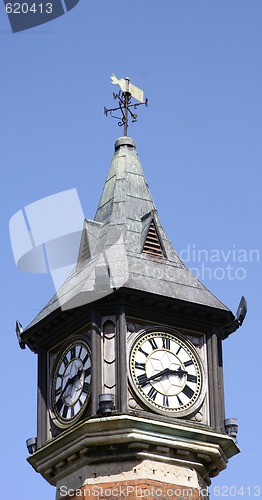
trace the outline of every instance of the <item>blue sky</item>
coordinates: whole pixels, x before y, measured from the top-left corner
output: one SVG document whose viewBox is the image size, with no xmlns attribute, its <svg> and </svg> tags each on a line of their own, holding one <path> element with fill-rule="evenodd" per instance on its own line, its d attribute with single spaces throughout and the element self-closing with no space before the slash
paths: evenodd
<svg viewBox="0 0 262 500">
<path fill-rule="evenodd" d="M 254 486 L 261 485 L 260 452 L 260 402 L 261 328 L 260 323 L 261 277 L 261 255 L 262 66 L 261 0 L 134 0 L 129 4 L 111 0 L 81 1 L 71 12 L 58 19 L 29 31 L 12 34 L 2 1 L 0 5 L 0 59 L 1 73 L 0 96 L 1 122 L 0 154 L 1 164 L 1 223 L 3 339 L 1 437 L 3 442 L 1 491 L 11 500 L 17 498 L 18 490 L 20 500 L 46 500 L 54 498 L 55 492 L 26 462 L 25 440 L 36 434 L 36 358 L 31 352 L 19 350 L 14 331 L 17 318 L 25 327 L 55 292 L 49 275 L 26 274 L 17 270 L 13 258 L 8 229 L 9 220 L 15 212 L 41 198 L 76 187 L 86 217 L 93 219 L 113 153 L 114 142 L 121 134 L 117 121 L 103 116 L 103 106 L 114 106 L 110 76 L 112 72 L 119 77 L 129 76 L 134 84 L 144 89 L 149 101 L 149 108 L 139 108 L 139 123 L 130 125 L 129 134 L 136 142 L 139 155 L 164 228 L 177 251 L 191 248 L 190 266 L 202 270 L 204 284 L 223 302 L 235 312 L 242 294 L 246 296 L 249 311 L 243 327 L 224 342 L 226 414 L 239 420 L 239 444 L 243 452 L 231 460 L 227 470 L 214 480 L 211 489 L 217 485 L 244 487 L 245 498 L 254 496 Z M 192 254 L 193 249 L 206 251 L 209 274 Z M 219 262 L 210 262 L 213 249 L 219 252 Z M 240 261 L 240 251 L 246 252 L 246 261 Z M 230 277 L 226 268 L 229 264 L 233 268 Z"/>
</svg>

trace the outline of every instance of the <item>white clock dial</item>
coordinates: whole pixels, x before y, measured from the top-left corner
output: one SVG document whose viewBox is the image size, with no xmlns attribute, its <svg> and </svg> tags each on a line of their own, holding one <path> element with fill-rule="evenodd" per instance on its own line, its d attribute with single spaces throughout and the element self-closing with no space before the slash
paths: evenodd
<svg viewBox="0 0 262 500">
<path fill-rule="evenodd" d="M 70 344 L 60 355 L 53 376 L 51 393 L 52 405 L 53 411 L 58 422 L 58 424 L 67 425 L 75 421 L 84 411 L 88 402 L 90 393 L 91 371 L 91 353 L 89 345 L 84 340 L 79 340 Z"/>
<path fill-rule="evenodd" d="M 130 372 L 132 385 L 136 391 L 146 404 L 163 413 L 176 414 L 180 416 L 188 413 L 193 410 L 200 401 L 200 397 L 203 387 L 203 380 L 201 363 L 193 347 L 188 342 L 181 339 L 180 336 L 162 331 L 164 332 L 152 332 L 141 335 L 134 343 L 131 349 L 130 358 Z"/>
</svg>

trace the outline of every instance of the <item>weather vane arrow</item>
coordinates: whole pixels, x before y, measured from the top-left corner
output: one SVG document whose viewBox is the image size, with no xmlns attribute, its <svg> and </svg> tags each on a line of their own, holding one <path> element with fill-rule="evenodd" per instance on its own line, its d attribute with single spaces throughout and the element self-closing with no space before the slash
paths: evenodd
<svg viewBox="0 0 262 500">
<path fill-rule="evenodd" d="M 120 126 L 124 126 L 124 136 L 127 136 L 128 120 L 130 114 L 133 123 L 137 121 L 137 114 L 133 113 L 130 108 L 136 109 L 139 105 L 144 105 L 148 106 L 148 99 L 144 99 L 144 94 L 143 90 L 136 86 L 131 83 L 129 77 L 118 79 L 113 73 L 111 77 L 111 82 L 120 86 L 121 92 L 117 93 L 113 93 L 114 98 L 119 100 L 119 106 L 115 108 L 107 109 L 105 106 L 104 111 L 106 117 L 109 112 L 111 116 L 119 120 L 118 125 Z M 121 117 L 114 116 L 112 112 L 120 110 L 122 115 Z M 132 97 L 139 102 L 137 103 L 131 103 Z"/>
</svg>

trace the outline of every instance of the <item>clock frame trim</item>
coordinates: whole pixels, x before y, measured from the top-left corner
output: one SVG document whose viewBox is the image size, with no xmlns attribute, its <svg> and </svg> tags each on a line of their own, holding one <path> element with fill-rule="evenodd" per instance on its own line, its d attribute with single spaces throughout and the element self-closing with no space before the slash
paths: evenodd
<svg viewBox="0 0 262 500">
<path fill-rule="evenodd" d="M 175 329 L 158 325 L 154 325 L 153 327 L 146 328 L 130 334 L 127 344 L 129 356 L 128 367 L 128 379 L 131 392 L 142 407 L 152 412 L 152 411 L 158 414 L 175 418 L 182 418 L 194 415 L 200 408 L 207 393 L 206 372 L 203 361 L 192 342 Z M 134 377 L 132 373 L 132 354 L 137 344 L 147 336 L 153 336 L 155 334 L 161 338 L 161 334 L 167 334 L 168 338 L 178 339 L 178 343 L 182 344 L 187 352 L 189 351 L 189 356 L 193 357 L 200 372 L 198 384 L 202 385 L 197 390 L 196 398 L 193 398 L 193 403 L 181 410 L 169 410 L 150 402 L 150 400 L 134 380 Z"/>
</svg>

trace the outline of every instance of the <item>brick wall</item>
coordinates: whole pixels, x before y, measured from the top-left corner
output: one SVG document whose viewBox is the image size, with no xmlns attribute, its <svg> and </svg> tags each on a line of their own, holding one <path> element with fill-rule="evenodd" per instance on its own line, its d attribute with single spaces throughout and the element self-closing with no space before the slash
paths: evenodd
<svg viewBox="0 0 262 500">
<path fill-rule="evenodd" d="M 57 499 L 74 500 L 79 500 L 83 499 L 88 500 L 172 500 L 203 500 L 207 497 L 205 491 L 202 492 L 196 488 L 186 487 L 162 482 L 154 480 L 139 479 L 132 481 L 114 482 L 91 484 L 86 485 L 79 489 L 74 491 L 69 489 L 64 489 L 57 495 Z"/>
</svg>

